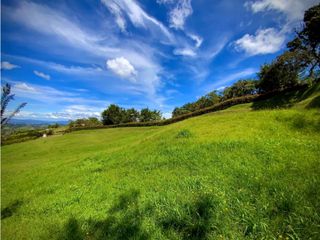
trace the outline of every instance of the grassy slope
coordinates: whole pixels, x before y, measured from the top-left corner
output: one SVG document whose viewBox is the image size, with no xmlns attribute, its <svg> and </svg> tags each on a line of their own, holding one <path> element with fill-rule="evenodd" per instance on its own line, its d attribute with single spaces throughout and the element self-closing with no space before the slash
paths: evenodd
<svg viewBox="0 0 320 240">
<path fill-rule="evenodd" d="M 290 109 L 281 109 L 252 111 L 252 108 L 263 108 L 269 105 L 260 103 L 238 105 L 226 110 L 197 117 L 171 125 L 161 127 L 109 129 L 75 132 L 70 134 L 5 146 L 2 149 L 2 239 L 126 239 L 133 236 L 137 239 L 210 239 L 286 239 L 320 239 L 320 233 L 320 167 L 320 117 L 319 108 L 307 108 L 316 105 L 320 96 L 319 89 L 313 89 L 304 99 Z"/>
</svg>

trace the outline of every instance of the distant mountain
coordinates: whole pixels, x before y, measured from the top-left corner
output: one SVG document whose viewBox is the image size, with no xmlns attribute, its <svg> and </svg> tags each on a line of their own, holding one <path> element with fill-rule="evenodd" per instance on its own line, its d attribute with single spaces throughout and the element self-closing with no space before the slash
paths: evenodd
<svg viewBox="0 0 320 240">
<path fill-rule="evenodd" d="M 50 120 L 44 120 L 26 119 L 11 119 L 9 123 L 9 124 L 18 125 L 49 125 L 57 123 L 57 124 L 62 125 L 67 125 L 69 122 L 69 120 L 62 120 L 58 121 Z"/>
</svg>

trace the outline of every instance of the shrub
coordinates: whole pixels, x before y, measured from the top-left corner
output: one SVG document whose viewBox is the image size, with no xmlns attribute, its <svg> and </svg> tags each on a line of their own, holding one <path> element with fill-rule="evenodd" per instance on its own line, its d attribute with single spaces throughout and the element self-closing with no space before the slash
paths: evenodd
<svg viewBox="0 0 320 240">
<path fill-rule="evenodd" d="M 192 136 L 191 132 L 187 129 L 182 129 L 184 130 L 180 130 L 176 136 L 176 138 L 188 138 Z"/>
</svg>

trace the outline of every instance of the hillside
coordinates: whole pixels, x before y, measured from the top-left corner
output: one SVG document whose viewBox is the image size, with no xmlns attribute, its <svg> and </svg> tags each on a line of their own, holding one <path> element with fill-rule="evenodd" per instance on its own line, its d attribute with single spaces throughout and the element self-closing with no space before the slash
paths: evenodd
<svg viewBox="0 0 320 240">
<path fill-rule="evenodd" d="M 320 239 L 320 158 L 320 114 L 319 109 L 320 89 L 318 85 L 304 93 L 292 93 L 265 101 L 238 105 L 224 110 L 192 118 L 170 125 L 157 127 L 123 128 L 77 131 L 66 135 L 34 140 L 2 147 L 2 239 L 9 239 L 281 239 Z"/>
</svg>

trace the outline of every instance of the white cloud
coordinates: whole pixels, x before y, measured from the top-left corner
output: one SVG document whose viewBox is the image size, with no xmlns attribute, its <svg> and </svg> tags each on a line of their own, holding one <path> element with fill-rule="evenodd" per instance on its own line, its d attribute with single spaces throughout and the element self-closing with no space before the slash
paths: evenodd
<svg viewBox="0 0 320 240">
<path fill-rule="evenodd" d="M 13 55 L 7 54 L 2 54 L 5 56 L 9 58 L 25 62 L 30 64 L 34 64 L 40 66 L 44 68 L 49 69 L 65 74 L 75 75 L 81 77 L 86 77 L 89 75 L 97 75 L 103 73 L 103 72 L 102 68 L 98 67 L 94 67 L 72 66 L 68 66 L 60 64 L 53 62 L 39 60 L 22 56 Z"/>
<path fill-rule="evenodd" d="M 168 119 L 172 117 L 172 112 L 165 112 L 161 115 L 166 119 Z"/>
<path fill-rule="evenodd" d="M 256 1 L 246 1 L 245 6 L 252 10 L 252 12 L 256 13 L 264 11 L 273 10 L 281 12 L 285 14 L 287 18 L 288 21 L 292 21 L 299 20 L 303 18 L 304 11 L 313 5 L 317 4 L 319 0 L 260 0 Z"/>
<path fill-rule="evenodd" d="M 123 78 L 135 79 L 133 78 L 137 73 L 135 69 L 127 59 L 123 57 L 118 57 L 120 58 L 111 59 L 106 61 L 107 68 L 117 75 Z"/>
<path fill-rule="evenodd" d="M 220 89 L 225 88 L 226 85 L 229 84 L 235 80 L 238 80 L 245 77 L 255 74 L 257 71 L 257 69 L 253 68 L 248 68 L 241 71 L 234 73 L 230 74 L 220 78 L 221 80 L 218 81 L 208 86 L 206 86 L 206 92 L 212 91 L 214 89 Z"/>
<path fill-rule="evenodd" d="M 9 78 L 4 80 L 12 84 L 12 91 L 16 96 L 22 98 L 27 100 L 25 101 L 31 100 L 42 103 L 47 104 L 63 104 L 67 103 L 78 104 L 88 104 L 96 106 L 105 106 L 108 102 L 89 98 L 91 97 L 80 97 L 84 95 L 76 92 L 63 91 L 52 87 L 33 84 L 17 81 L 11 81 Z"/>
<path fill-rule="evenodd" d="M 66 107 L 62 113 L 64 113 L 66 117 L 68 117 L 71 119 L 83 118 L 92 117 L 98 117 L 98 119 L 101 115 L 101 111 L 102 112 L 104 108 L 95 107 L 86 105 L 71 105 L 67 107 Z M 61 116 L 61 113 L 60 114 Z"/>
<path fill-rule="evenodd" d="M 175 0 L 157 0 L 157 3 L 160 4 L 170 4 L 174 3 Z"/>
<path fill-rule="evenodd" d="M 34 70 L 33 73 L 37 76 L 42 78 L 46 80 L 50 80 L 51 77 L 49 77 L 51 76 L 42 72 L 40 72 L 36 70 Z"/>
<path fill-rule="evenodd" d="M 285 41 L 285 36 L 284 32 L 280 31 L 275 30 L 277 29 L 271 28 L 266 28 L 268 29 L 263 29 L 259 30 L 253 35 L 246 34 L 241 38 L 234 42 L 235 46 L 236 49 L 240 51 L 245 51 L 248 55 L 252 56 L 254 55 L 274 53 L 280 50 L 282 47 Z"/>
<path fill-rule="evenodd" d="M 30 86 L 25 83 L 16 83 L 14 86 L 15 91 L 20 92 L 24 92 L 35 93 L 37 92 L 36 89 Z"/>
<path fill-rule="evenodd" d="M 313 5 L 317 4 L 319 0 L 258 0 L 256 1 L 249 1 L 245 2 L 245 6 L 254 13 L 256 13 L 273 10 L 283 14 L 285 17 L 285 21 L 281 27 L 281 30 L 277 30 L 274 28 L 270 28 L 258 30 L 255 35 L 251 35 L 247 34 L 240 39 L 235 42 L 236 49 L 240 50 L 244 50 L 247 54 L 251 56 L 255 55 L 262 54 L 274 53 L 278 51 L 282 48 L 285 41 L 286 35 L 292 31 L 297 25 L 299 21 L 303 19 L 304 11 Z"/>
<path fill-rule="evenodd" d="M 191 57 L 195 57 L 196 55 L 196 53 L 194 52 L 195 51 L 189 48 L 177 48 L 179 49 L 175 49 L 173 53 L 176 55 L 186 56 Z"/>
<path fill-rule="evenodd" d="M 204 39 L 199 36 L 194 34 L 190 34 L 190 32 L 188 35 L 191 39 L 195 41 L 195 47 L 198 48 L 200 47 L 203 41 L 203 40 Z"/>
<path fill-rule="evenodd" d="M 115 16 L 117 25 L 119 26 L 122 31 L 125 31 L 126 25 L 124 16 L 127 16 L 135 27 L 141 27 L 155 32 L 156 33 L 160 33 L 164 35 L 170 42 L 173 42 L 173 36 L 163 24 L 159 21 L 144 11 L 135 0 L 101 0 L 102 3 L 108 8 L 111 13 Z"/>
<path fill-rule="evenodd" d="M 115 16 L 116 22 L 118 26 L 121 30 L 123 32 L 127 31 L 126 30 L 126 21 L 124 17 L 121 9 L 117 3 L 109 0 L 102 0 L 102 1 L 104 4 L 113 15 Z"/>
<path fill-rule="evenodd" d="M 179 0 L 176 6 L 171 10 L 169 14 L 170 20 L 170 27 L 177 29 L 184 29 L 185 22 L 188 16 L 192 14 L 193 12 L 193 10 L 191 4 L 191 0 Z"/>
<path fill-rule="evenodd" d="M 104 54 L 113 54 L 119 50 L 113 47 L 103 46 L 98 43 L 102 40 L 102 37 L 91 32 L 83 30 L 75 20 L 71 20 L 61 13 L 44 5 L 39 4 L 27 1 L 20 1 L 16 8 L 4 6 L 4 14 L 10 19 L 28 27 L 29 28 L 41 33 L 57 37 L 61 42 L 66 43 L 80 49 L 95 53 Z"/>
<path fill-rule="evenodd" d="M 18 65 L 15 65 L 11 63 L 6 61 L 2 61 L 1 64 L 1 71 L 2 69 L 5 70 L 11 70 L 16 68 L 20 68 L 19 67 Z"/>
<path fill-rule="evenodd" d="M 62 111 L 58 112 L 37 112 L 27 111 L 23 110 L 16 115 L 15 118 L 20 119 L 27 119 L 48 120 L 73 120 L 81 118 L 95 117 L 100 118 L 103 108 L 96 107 L 87 105 L 70 105 L 62 109 Z"/>
</svg>

